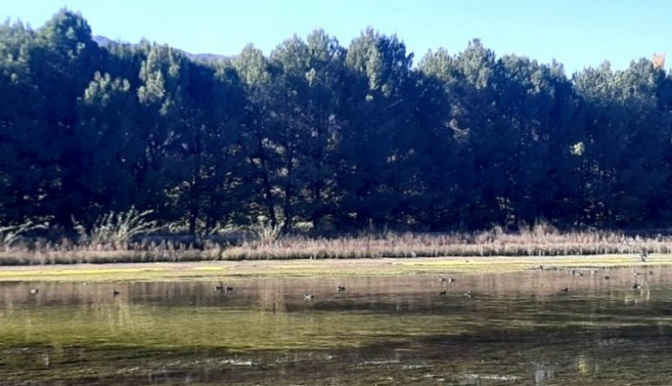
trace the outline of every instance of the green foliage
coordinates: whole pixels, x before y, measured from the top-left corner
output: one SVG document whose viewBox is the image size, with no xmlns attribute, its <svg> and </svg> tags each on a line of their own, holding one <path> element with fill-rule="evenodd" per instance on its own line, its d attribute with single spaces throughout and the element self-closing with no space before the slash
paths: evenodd
<svg viewBox="0 0 672 386">
<path fill-rule="evenodd" d="M 400 38 L 367 28 L 346 47 L 322 30 L 284 40 L 267 56 L 249 44 L 233 62 L 193 61 L 178 49 L 143 41 L 136 45 L 118 42 L 99 47 L 86 20 L 78 13 L 63 9 L 38 30 L 7 22 L 0 26 L 0 183 L 0 207 L 5 223 L 16 224 L 51 216 L 55 225 L 72 228 L 71 218 L 101 228 L 100 243 L 128 243 L 128 236 L 109 221 L 131 221 L 111 213 L 150 213 L 161 224 L 182 224 L 188 234 L 210 234 L 223 226 L 247 227 L 260 217 L 269 219 L 259 238 L 273 241 L 299 224 L 311 223 L 311 232 L 356 231 L 369 227 L 436 231 L 482 229 L 496 225 L 508 230 L 543 219 L 557 227 L 663 227 L 672 220 L 672 78 L 661 56 L 633 61 L 627 69 L 614 71 L 608 63 L 567 77 L 559 63 L 544 64 L 523 56 L 497 55 L 476 38 L 462 51 L 451 54 L 446 48 L 427 53 L 414 68 L 413 57 Z M 87 243 L 98 235 L 85 231 Z"/>
</svg>

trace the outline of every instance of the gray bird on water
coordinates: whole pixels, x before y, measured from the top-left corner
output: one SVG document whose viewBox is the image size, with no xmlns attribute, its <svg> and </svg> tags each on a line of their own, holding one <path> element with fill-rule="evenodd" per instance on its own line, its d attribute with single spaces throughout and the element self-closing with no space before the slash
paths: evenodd
<svg viewBox="0 0 672 386">
<path fill-rule="evenodd" d="M 214 292 L 228 293 L 229 292 L 233 291 L 233 287 L 227 286 L 229 285 L 225 285 L 219 284 L 221 285 L 216 285 L 214 288 Z"/>
</svg>

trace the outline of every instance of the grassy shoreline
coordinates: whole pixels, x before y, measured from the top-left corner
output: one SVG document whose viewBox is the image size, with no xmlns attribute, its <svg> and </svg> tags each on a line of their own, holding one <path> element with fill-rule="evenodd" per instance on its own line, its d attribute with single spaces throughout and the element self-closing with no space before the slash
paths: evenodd
<svg viewBox="0 0 672 386">
<path fill-rule="evenodd" d="M 433 258 L 395 258 L 331 260 L 302 260 L 280 261 L 276 260 L 160 263 L 75 264 L 71 265 L 23 266 L 1 267 L 0 272 L 0 282 L 17 281 L 77 281 L 100 282 L 145 281 L 234 281 L 249 278 L 301 277 L 384 276 L 396 276 L 412 274 L 465 274 L 514 272 L 536 269 L 540 264 L 547 268 L 612 267 L 672 265 L 672 255 L 653 255 L 648 262 L 642 263 L 637 256 L 629 255 L 567 256 L 543 257 L 517 257 Z"/>
<path fill-rule="evenodd" d="M 200 239 L 193 237 L 186 241 L 178 236 L 150 237 L 133 242 L 128 241 L 120 242 L 111 236 L 94 242 L 86 241 L 75 242 L 64 240 L 58 243 L 41 241 L 21 242 L 0 246 L 0 266 L 27 265 L 54 265 L 122 263 L 183 262 L 294 260 L 309 259 L 434 258 L 446 256 L 464 258 L 489 257 L 525 257 L 542 258 L 564 256 L 590 256 L 613 255 L 636 256 L 642 251 L 663 255 L 672 254 L 672 236 L 669 232 L 659 233 L 633 234 L 595 230 L 585 231 L 561 232 L 547 225 L 542 224 L 513 233 L 505 232 L 500 228 L 480 232 L 444 233 L 406 233 L 382 232 L 332 238 L 298 236 L 283 236 L 274 233 L 270 236 L 241 235 L 236 239 L 222 237 L 218 239 Z"/>
</svg>

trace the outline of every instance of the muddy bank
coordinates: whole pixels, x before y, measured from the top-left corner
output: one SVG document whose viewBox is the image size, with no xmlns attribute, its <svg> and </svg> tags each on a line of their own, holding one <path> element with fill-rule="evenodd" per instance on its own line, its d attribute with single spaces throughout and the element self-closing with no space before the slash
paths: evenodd
<svg viewBox="0 0 672 386">
<path fill-rule="evenodd" d="M 272 260 L 256 261 L 226 261 L 204 262 L 85 264 L 33 266 L 13 266 L 0 268 L 0 281 L 22 281 L 31 280 L 54 281 L 156 281 L 169 280 L 173 281 L 192 280 L 198 281 L 221 280 L 233 280 L 249 277 L 376 276 L 390 276 L 427 273 L 489 273 L 525 271 L 542 267 L 547 270 L 575 267 L 602 267 L 649 266 L 672 265 L 672 255 L 653 255 L 645 262 L 632 255 L 599 255 L 595 256 L 523 257 L 480 257 L 460 258 L 456 257 L 434 258 L 407 258 L 299 260 L 283 261 Z"/>
</svg>

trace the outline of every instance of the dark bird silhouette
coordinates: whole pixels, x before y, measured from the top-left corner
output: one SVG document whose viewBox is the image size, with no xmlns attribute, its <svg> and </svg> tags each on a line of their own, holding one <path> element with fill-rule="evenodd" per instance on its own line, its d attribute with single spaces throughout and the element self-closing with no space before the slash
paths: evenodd
<svg viewBox="0 0 672 386">
<path fill-rule="evenodd" d="M 342 286 L 338 285 L 340 286 L 337 286 L 337 292 L 342 292 L 346 290 L 346 287 Z"/>
<path fill-rule="evenodd" d="M 606 280 L 609 280 L 610 278 L 610 276 L 604 276 L 605 281 Z"/>
<path fill-rule="evenodd" d="M 655 273 L 653 271 L 649 271 L 648 273 L 649 275 L 653 275 Z"/>
<path fill-rule="evenodd" d="M 221 285 L 216 285 L 214 288 L 214 292 L 218 292 L 227 293 L 231 291 L 233 291 L 233 287 L 230 287 L 225 285 L 219 284 Z"/>
<path fill-rule="evenodd" d="M 446 290 L 441 290 L 439 293 L 440 296 L 445 297 L 446 295 Z"/>
<path fill-rule="evenodd" d="M 566 293 L 570 290 L 568 289 L 570 288 L 566 287 L 560 291 Z"/>
<path fill-rule="evenodd" d="M 112 296 L 117 296 L 121 293 L 115 289 L 114 288 L 111 292 Z"/>
</svg>

